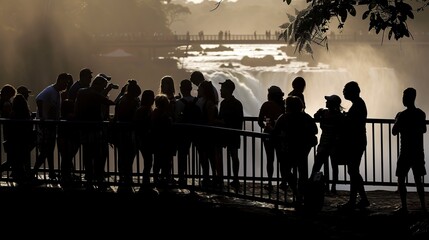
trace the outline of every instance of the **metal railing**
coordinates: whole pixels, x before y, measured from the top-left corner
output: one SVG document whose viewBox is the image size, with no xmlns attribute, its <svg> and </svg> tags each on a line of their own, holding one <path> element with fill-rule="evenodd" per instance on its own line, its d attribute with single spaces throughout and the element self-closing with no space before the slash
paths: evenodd
<svg viewBox="0 0 429 240">
<path fill-rule="evenodd" d="M 176 128 L 183 128 L 187 131 L 210 137 L 216 136 L 220 139 L 227 134 L 239 134 L 241 138 L 241 147 L 239 151 L 240 166 L 239 179 L 242 186 L 240 192 L 230 186 L 232 180 L 231 167 L 225 148 L 222 148 L 223 166 L 224 173 L 223 182 L 223 188 L 202 188 L 202 172 L 196 147 L 191 146 L 187 163 L 187 178 L 186 187 L 192 190 L 211 191 L 221 194 L 270 203 L 277 205 L 285 203 L 286 192 L 280 189 L 281 180 L 278 161 L 275 162 L 273 181 L 274 190 L 270 191 L 263 189 L 268 180 L 266 170 L 266 157 L 263 143 L 263 139 L 270 136 L 261 132 L 261 128 L 257 125 L 257 117 L 245 117 L 244 130 L 236 130 L 223 128 L 194 125 L 176 124 Z M 367 119 L 367 148 L 364 154 L 361 166 L 361 172 L 364 179 L 365 185 L 377 188 L 392 187 L 396 189 L 397 181 L 395 174 L 397 156 L 399 152 L 399 137 L 390 135 L 394 120 L 383 119 Z M 109 145 L 105 170 L 106 176 L 105 180 L 108 185 L 116 188 L 119 184 L 117 148 Z M 144 160 L 139 152 L 135 158 L 133 166 L 133 185 L 136 189 L 141 186 Z M 84 173 L 84 167 L 81 148 L 73 158 L 74 173 L 79 177 L 78 181 L 85 184 Z M 92 123 L 57 121 L 45 121 L 33 120 L 34 128 L 41 124 L 50 124 L 68 126 L 76 128 Z M 46 163 L 38 171 L 39 182 L 61 185 L 61 179 L 48 179 L 49 171 Z M 339 179 L 338 184 L 343 186 L 347 191 L 349 182 L 346 166 L 340 166 Z M 14 186 L 14 181 L 10 174 L 10 169 L 2 173 L 1 180 L 2 185 Z M 59 175 L 61 167 L 61 157 L 57 146 L 55 150 L 55 171 Z M 314 147 L 308 158 L 309 173 L 314 162 L 315 152 Z M 174 156 L 172 170 L 173 176 L 177 178 L 177 156 Z M 32 167 L 40 148 L 36 146 L 31 152 L 32 158 Z M 0 162 L 6 162 L 4 147 L 0 144 Z M 107 131 L 111 125 L 109 122 L 96 123 L 96 125 Z M 425 176 L 424 180 L 425 188 L 429 187 L 429 177 Z M 3 131 L 5 123 L 12 120 L 0 119 Z M 414 186 L 413 177 L 407 182 L 408 186 Z M 174 142 L 180 141 L 180 136 L 174 135 Z M 427 138 L 426 134 L 424 143 L 428 143 Z M 325 173 L 331 178 L 330 173 Z"/>
</svg>

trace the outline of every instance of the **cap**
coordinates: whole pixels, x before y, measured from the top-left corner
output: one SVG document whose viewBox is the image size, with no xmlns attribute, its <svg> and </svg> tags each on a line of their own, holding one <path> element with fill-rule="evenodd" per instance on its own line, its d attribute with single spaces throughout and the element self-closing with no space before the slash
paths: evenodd
<svg viewBox="0 0 429 240">
<path fill-rule="evenodd" d="M 232 90 L 235 90 L 235 86 L 234 82 L 229 79 L 227 79 L 223 82 L 218 83 L 222 85 L 226 88 L 228 88 Z"/>
<path fill-rule="evenodd" d="M 80 71 L 80 75 L 88 75 L 94 73 L 88 68 L 84 68 Z"/>
<path fill-rule="evenodd" d="M 19 86 L 17 89 L 17 93 L 18 93 L 23 95 L 31 93 L 32 91 L 27 88 L 28 87 L 23 86 Z"/>
<path fill-rule="evenodd" d="M 284 96 L 284 92 L 277 86 L 274 85 L 268 88 L 268 93 L 273 94 L 277 93 L 279 94 L 283 94 Z"/>
<path fill-rule="evenodd" d="M 324 98 L 328 101 L 332 102 L 339 105 L 341 104 L 341 98 L 337 95 L 332 95 L 330 96 L 325 96 Z"/>
<path fill-rule="evenodd" d="M 100 77 L 99 76 L 104 78 L 109 81 L 111 80 L 111 76 L 107 75 L 103 73 L 99 73 L 99 75 L 98 73 L 96 77 Z"/>
</svg>

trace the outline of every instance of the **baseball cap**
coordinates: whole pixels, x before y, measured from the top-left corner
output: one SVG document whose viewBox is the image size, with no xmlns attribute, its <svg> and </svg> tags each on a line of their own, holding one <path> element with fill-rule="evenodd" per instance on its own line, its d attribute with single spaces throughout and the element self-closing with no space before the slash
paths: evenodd
<svg viewBox="0 0 429 240">
<path fill-rule="evenodd" d="M 23 86 L 19 86 L 17 89 L 17 93 L 18 93 L 23 95 L 31 93 L 32 91 L 27 88 L 28 87 Z"/>
<path fill-rule="evenodd" d="M 332 102 L 339 105 L 341 104 L 341 98 L 337 95 L 331 95 L 329 96 L 325 96 L 324 98 L 328 101 Z"/>
</svg>

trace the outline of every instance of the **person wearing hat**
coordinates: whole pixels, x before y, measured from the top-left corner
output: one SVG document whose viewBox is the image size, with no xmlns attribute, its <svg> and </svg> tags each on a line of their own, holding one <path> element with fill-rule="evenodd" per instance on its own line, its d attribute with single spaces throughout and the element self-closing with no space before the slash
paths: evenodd
<svg viewBox="0 0 429 240">
<path fill-rule="evenodd" d="M 19 86 L 17 89 L 17 93 L 23 95 L 26 100 L 28 100 L 29 95 L 32 91 L 27 88 L 28 87 L 23 86 Z"/>
<path fill-rule="evenodd" d="M 338 181 L 338 172 L 339 174 L 338 165 L 340 160 L 339 151 L 339 142 L 341 138 L 341 130 L 344 119 L 343 108 L 341 105 L 341 98 L 337 95 L 324 96 L 326 103 L 326 108 L 319 109 L 314 115 L 314 119 L 320 123 L 320 127 L 322 131 L 319 144 L 317 148 L 316 156 L 311 175 L 313 175 L 320 171 L 323 164 L 324 168 L 324 174 L 326 186 L 325 192 L 329 192 L 329 186 L 328 182 L 329 178 L 329 166 L 328 164 L 330 158 L 331 162 L 332 174 L 333 177 L 331 185 L 331 193 L 336 195 L 336 184 Z"/>
<path fill-rule="evenodd" d="M 104 78 L 109 81 L 111 80 L 111 76 L 109 76 L 103 73 L 100 73 L 96 75 L 96 77 L 100 77 L 99 76 Z"/>
<path fill-rule="evenodd" d="M 284 96 L 284 92 L 277 86 L 274 85 L 268 88 L 267 100 L 261 106 L 258 116 L 258 124 L 263 130 L 264 133 L 270 133 L 275 124 L 278 117 L 285 112 Z M 266 168 L 267 168 L 268 184 L 264 188 L 271 192 L 273 189 L 272 183 L 272 179 L 274 171 L 274 166 L 275 152 L 278 160 L 280 159 L 279 154 L 280 154 L 279 149 L 276 149 L 272 139 L 263 139 L 264 147 L 267 159 Z M 285 182 L 281 186 L 285 189 L 286 187 Z"/>
<path fill-rule="evenodd" d="M 219 114 L 219 118 L 222 124 L 222 127 L 235 129 L 242 130 L 243 123 L 244 119 L 243 106 L 240 100 L 236 99 L 233 93 L 235 89 L 235 85 L 233 81 L 227 78 L 224 82 L 221 82 L 220 95 L 223 99 L 220 105 Z M 227 153 L 232 161 L 233 175 L 233 180 L 230 185 L 237 190 L 240 188 L 240 185 L 238 177 L 240 164 L 238 155 L 238 151 L 240 147 L 241 141 L 240 134 L 231 133 L 224 136 L 222 140 L 224 145 L 227 149 Z"/>
</svg>

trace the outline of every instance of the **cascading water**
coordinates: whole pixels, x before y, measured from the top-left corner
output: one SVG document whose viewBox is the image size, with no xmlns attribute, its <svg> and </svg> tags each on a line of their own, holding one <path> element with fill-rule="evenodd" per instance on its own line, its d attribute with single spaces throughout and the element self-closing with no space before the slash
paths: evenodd
<svg viewBox="0 0 429 240">
<path fill-rule="evenodd" d="M 381 118 L 392 119 L 398 110 L 402 109 L 401 95 L 403 88 L 396 76 L 394 69 L 383 67 L 371 67 L 369 62 L 365 64 L 366 68 L 363 68 L 363 63 L 354 63 L 362 67 L 359 74 L 353 74 L 346 68 L 332 68 L 324 63 L 314 67 L 308 67 L 308 63 L 294 61 L 277 48 L 281 45 L 256 46 L 250 45 L 240 45 L 236 54 L 230 51 L 205 54 L 195 53 L 183 60 L 183 66 L 190 71 L 197 70 L 202 71 L 208 80 L 211 80 L 216 88 L 220 89 L 219 83 L 230 78 L 236 85 L 235 96 L 244 103 L 245 116 L 257 116 L 260 107 L 267 97 L 267 89 L 272 85 L 278 85 L 286 94 L 292 89 L 291 82 L 297 76 L 302 76 L 308 83 L 304 93 L 307 107 L 306 112 L 312 115 L 320 108 L 325 106 L 324 96 L 335 94 L 339 95 L 343 100 L 342 104 L 346 111 L 351 106 L 350 102 L 345 100 L 342 94 L 343 86 L 349 81 L 357 81 L 361 88 L 361 95 L 368 105 L 368 118 Z M 278 59 L 285 58 L 289 63 L 266 67 L 251 67 L 240 65 L 240 59 L 245 55 L 253 58 L 266 56 L 271 54 Z M 220 68 L 222 64 L 232 64 L 232 68 Z M 235 49 L 234 44 L 227 47 Z"/>
</svg>

